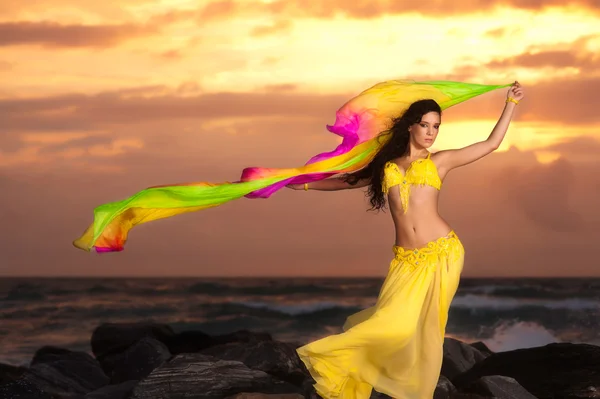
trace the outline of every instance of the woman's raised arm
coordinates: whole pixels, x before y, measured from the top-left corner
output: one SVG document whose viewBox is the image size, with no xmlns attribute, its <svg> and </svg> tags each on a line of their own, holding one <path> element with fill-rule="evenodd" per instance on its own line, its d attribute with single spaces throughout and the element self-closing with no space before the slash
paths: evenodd
<svg viewBox="0 0 600 399">
<path fill-rule="evenodd" d="M 511 121 L 515 107 L 517 102 L 524 98 L 524 91 L 521 85 L 516 81 L 508 91 L 506 105 L 499 119 L 489 137 L 484 141 L 478 142 L 460 149 L 440 151 L 436 153 L 436 163 L 440 169 L 446 172 L 450 170 L 473 162 L 487 155 L 497 149 L 501 145 Z"/>
</svg>

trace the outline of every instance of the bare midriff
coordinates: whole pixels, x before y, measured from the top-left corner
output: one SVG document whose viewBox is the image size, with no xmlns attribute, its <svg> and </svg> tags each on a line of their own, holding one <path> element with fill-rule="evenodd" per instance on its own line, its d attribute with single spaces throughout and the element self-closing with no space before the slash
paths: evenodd
<svg viewBox="0 0 600 399">
<path fill-rule="evenodd" d="M 408 210 L 405 214 L 396 187 L 392 188 L 388 196 L 388 201 L 389 207 L 396 230 L 395 245 L 410 249 L 423 247 L 428 243 L 437 239 L 448 235 L 452 230 L 449 224 L 439 215 L 438 208 L 438 204 L 439 192 L 436 188 L 428 186 L 412 186 L 409 202 Z"/>
</svg>

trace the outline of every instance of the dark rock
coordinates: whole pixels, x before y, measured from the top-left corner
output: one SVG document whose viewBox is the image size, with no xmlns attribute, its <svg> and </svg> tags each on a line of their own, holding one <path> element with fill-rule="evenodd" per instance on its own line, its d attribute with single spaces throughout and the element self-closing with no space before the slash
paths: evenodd
<svg viewBox="0 0 600 399">
<path fill-rule="evenodd" d="M 476 341 L 478 342 L 471 343 L 470 346 L 471 346 L 479 351 L 487 357 L 488 356 L 494 353 L 486 344 L 480 341 Z"/>
<path fill-rule="evenodd" d="M 91 341 L 92 351 L 98 360 L 102 363 L 111 363 L 103 361 L 111 356 L 123 352 L 129 347 L 144 337 L 151 337 L 165 344 L 172 354 L 189 353 L 194 353 L 212 346 L 234 342 L 254 342 L 272 340 L 271 334 L 242 330 L 227 334 L 215 336 L 211 336 L 200 331 L 186 331 L 176 334 L 169 325 L 150 323 L 105 323 L 96 328 L 92 335 Z"/>
<path fill-rule="evenodd" d="M 317 394 L 315 389 L 313 385 L 314 385 L 315 381 L 310 377 L 303 382 L 302 389 L 303 397 L 307 399 L 321 399 L 321 397 Z M 385 394 L 378 392 L 373 389 L 369 399 L 391 399 L 391 397 Z"/>
<path fill-rule="evenodd" d="M 85 395 L 85 399 L 125 399 L 129 397 L 134 388 L 138 383 L 138 381 L 134 380 L 132 381 L 128 381 L 115 385 L 109 385 L 89 393 Z"/>
<path fill-rule="evenodd" d="M 185 331 L 169 337 L 162 341 L 168 348 L 172 354 L 189 353 L 194 353 L 214 345 L 214 337 L 200 331 Z"/>
<path fill-rule="evenodd" d="M 524 388 L 513 378 L 501 376 L 489 376 L 487 377 L 483 377 L 475 382 L 467 389 L 469 393 L 479 394 L 485 397 L 492 397 L 500 399 L 535 399 L 537 398 Z"/>
<path fill-rule="evenodd" d="M 378 392 L 373 389 L 372 391 L 369 399 L 392 399 L 391 397 L 385 394 Z"/>
<path fill-rule="evenodd" d="M 215 344 L 223 344 L 233 342 L 251 342 L 268 341 L 272 340 L 272 336 L 268 333 L 264 332 L 253 332 L 246 330 L 240 330 L 235 332 L 227 334 L 219 335 L 213 337 Z"/>
<path fill-rule="evenodd" d="M 61 361 L 68 360 L 78 362 L 87 362 L 97 367 L 98 363 L 91 355 L 84 352 L 77 352 L 58 347 L 50 346 L 44 346 L 36 351 L 30 365 L 32 366 L 39 363 L 51 363 L 57 361 Z"/>
<path fill-rule="evenodd" d="M 223 360 L 235 360 L 243 363 L 250 368 L 260 370 L 277 377 L 278 379 L 289 382 L 300 387 L 307 377 L 308 373 L 299 358 L 294 347 L 282 342 L 276 341 L 252 341 L 250 342 L 233 342 L 228 344 L 213 346 L 202 351 L 201 353 L 213 356 Z"/>
<path fill-rule="evenodd" d="M 138 384 L 132 393 L 132 399 L 171 399 L 184 397 L 188 399 L 200 398 L 205 399 L 221 399 L 241 392 L 250 393 L 257 392 L 270 394 L 279 393 L 300 393 L 300 389 L 293 385 L 276 379 L 262 371 L 250 369 L 241 362 L 220 360 L 201 354 L 180 354 L 156 369 L 145 379 Z"/>
<path fill-rule="evenodd" d="M 441 374 L 435 390 L 433 399 L 449 399 L 453 398 L 453 394 L 456 393 L 456 389 L 448 379 Z"/>
<path fill-rule="evenodd" d="M 475 365 L 476 363 L 485 359 L 487 356 L 472 346 L 451 338 L 446 337 L 444 341 L 443 350 L 443 361 L 441 370 L 441 374 L 451 380 L 456 376 L 466 371 Z"/>
<path fill-rule="evenodd" d="M 240 330 L 235 332 L 223 335 L 211 336 L 199 331 L 184 331 L 166 339 L 163 341 L 168 347 L 172 354 L 189 353 L 195 353 L 216 345 L 221 345 L 234 342 L 254 343 L 253 342 L 269 341 L 273 339 L 269 333 L 253 332 L 245 330 Z"/>
<path fill-rule="evenodd" d="M 27 370 L 27 368 L 23 367 L 14 366 L 0 363 L 0 385 L 2 385 L 15 380 L 19 379 Z"/>
<path fill-rule="evenodd" d="M 51 395 L 43 391 L 33 383 L 24 379 L 19 379 L 0 386 L 0 399 L 56 399 Z"/>
<path fill-rule="evenodd" d="M 303 395 L 297 394 L 274 394 L 252 393 L 241 393 L 225 398 L 226 399 L 305 399 Z"/>
<path fill-rule="evenodd" d="M 37 351 L 33 359 L 31 367 L 22 375 L 20 380 L 24 380 L 46 393 L 64 398 L 69 397 L 78 397 L 109 384 L 109 379 L 102 370 L 99 363 L 89 355 L 83 352 L 76 352 L 60 348 L 46 346 Z"/>
<path fill-rule="evenodd" d="M 123 352 L 129 347 L 144 337 L 151 337 L 164 343 L 176 335 L 170 326 L 162 324 L 146 323 L 105 323 L 96 328 L 93 333 L 91 339 L 91 343 L 92 351 L 98 360 L 106 356 Z"/>
<path fill-rule="evenodd" d="M 493 375 L 500 375 L 514 378 L 522 386 L 536 397 L 542 399 L 549 398 L 568 398 L 573 399 L 580 398 L 600 397 L 597 393 L 600 388 L 600 347 L 592 345 L 582 344 L 557 343 L 539 347 L 495 353 L 478 363 L 471 369 L 455 377 L 452 381 L 459 390 L 465 388 L 481 377 Z"/>
<path fill-rule="evenodd" d="M 315 389 L 314 386 L 315 382 L 313 378 L 309 377 L 303 382 L 301 387 L 303 396 L 307 399 L 321 399 L 321 397 L 317 394 Z"/>
<path fill-rule="evenodd" d="M 125 351 L 122 355 L 118 356 L 118 360 L 111 375 L 111 384 L 117 384 L 131 380 L 141 380 L 147 376 L 157 367 L 158 367 L 171 357 L 169 350 L 163 343 L 155 339 L 148 337 L 144 337 Z"/>
</svg>

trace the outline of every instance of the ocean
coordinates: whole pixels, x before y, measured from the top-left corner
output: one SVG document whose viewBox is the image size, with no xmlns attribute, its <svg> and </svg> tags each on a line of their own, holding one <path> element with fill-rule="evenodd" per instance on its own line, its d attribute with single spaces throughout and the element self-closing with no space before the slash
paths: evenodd
<svg viewBox="0 0 600 399">
<path fill-rule="evenodd" d="M 37 349 L 47 344 L 91 353 L 90 338 L 95 327 L 104 322 L 137 322 L 150 321 L 169 324 L 175 331 L 200 330 L 210 334 L 222 334 L 242 329 L 270 332 L 275 339 L 301 343 L 339 332 L 347 316 L 375 303 L 382 278 L 93 278 L 3 278 L 0 282 L 0 363 L 27 365 Z M 446 335 L 470 342 L 483 340 L 494 352 L 543 345 L 553 342 L 574 342 L 600 345 L 600 278 L 567 278 L 487 279 L 463 278 L 451 307 Z"/>
</svg>

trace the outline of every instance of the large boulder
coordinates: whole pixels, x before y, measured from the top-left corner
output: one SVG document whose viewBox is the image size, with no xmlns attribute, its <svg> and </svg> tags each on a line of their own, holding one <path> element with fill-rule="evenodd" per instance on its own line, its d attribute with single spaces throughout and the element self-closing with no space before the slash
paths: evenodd
<svg viewBox="0 0 600 399">
<path fill-rule="evenodd" d="M 468 393 L 478 394 L 484 397 L 491 397 L 499 399 L 535 399 L 537 398 L 519 384 L 515 379 L 509 377 L 499 376 L 487 376 L 477 380 L 465 389 Z"/>
<path fill-rule="evenodd" d="M 452 338 L 446 337 L 443 346 L 443 361 L 441 370 L 441 374 L 451 380 L 458 375 L 466 371 L 472 367 L 478 362 L 483 360 L 489 355 L 481 352 L 473 346 Z"/>
<path fill-rule="evenodd" d="M 138 384 L 138 381 L 132 380 L 113 385 L 108 385 L 97 390 L 89 393 L 85 395 L 84 399 L 127 399 L 130 395 L 135 386 Z"/>
<path fill-rule="evenodd" d="M 25 379 L 18 379 L 2 385 L 0 385 L 0 399 L 55 399 L 57 397 L 45 392 L 33 383 Z M 61 395 L 61 399 L 65 397 Z"/>
<path fill-rule="evenodd" d="M 255 342 L 272 340 L 270 334 L 261 332 L 253 332 L 242 330 L 222 335 L 212 336 L 200 331 L 184 331 L 176 334 L 171 327 L 165 324 L 147 323 L 105 323 L 96 328 L 92 335 L 91 342 L 92 351 L 98 360 L 104 365 L 105 363 L 110 366 L 110 357 L 123 352 L 144 337 L 152 338 L 165 344 L 171 354 L 194 353 L 215 345 L 220 345 L 232 342 Z"/>
<path fill-rule="evenodd" d="M 64 398 L 79 398 L 87 393 L 98 389 L 108 384 L 110 380 L 104 373 L 99 363 L 91 356 L 83 352 L 77 352 L 51 346 L 47 346 L 38 350 L 34 356 L 29 369 L 22 374 L 18 379 L 2 387 L 6 392 L 10 392 L 16 398 L 20 397 L 24 398 L 29 397 L 46 396 Z"/>
<path fill-rule="evenodd" d="M 109 379 L 103 371 L 98 361 L 88 354 L 84 352 L 74 351 L 50 346 L 46 346 L 38 350 L 33 357 L 30 368 L 26 374 L 26 378 L 37 383 L 38 386 L 45 387 L 45 392 L 71 392 L 80 394 L 84 394 L 102 387 L 109 383 Z"/>
<path fill-rule="evenodd" d="M 253 343 L 272 340 L 271 334 L 261 332 L 252 332 L 245 330 L 240 330 L 231 333 L 220 335 L 211 336 L 199 331 L 184 331 L 167 338 L 164 342 L 173 354 L 188 353 L 195 353 L 216 345 L 221 345 L 234 342 Z"/>
<path fill-rule="evenodd" d="M 241 393 L 225 398 L 226 399 L 305 399 L 303 395 L 297 394 L 274 394 L 252 393 Z"/>
<path fill-rule="evenodd" d="M 0 363 L 0 385 L 2 385 L 14 381 L 18 379 L 27 371 L 26 367 L 13 366 L 11 365 Z"/>
<path fill-rule="evenodd" d="M 281 380 L 300 386 L 307 377 L 308 373 L 298 357 L 294 346 L 278 341 L 253 341 L 249 342 L 232 342 L 227 344 L 214 346 L 200 352 L 224 360 L 235 360 L 243 363 L 250 368 L 263 371 L 276 377 Z"/>
<path fill-rule="evenodd" d="M 163 343 L 176 335 L 170 326 L 164 324 L 148 323 L 104 323 L 95 329 L 91 338 L 91 345 L 92 351 L 97 359 L 101 360 L 103 357 L 123 352 L 136 342 L 145 337 L 151 337 Z"/>
<path fill-rule="evenodd" d="M 282 393 L 301 393 L 298 387 L 276 379 L 263 371 L 250 369 L 241 362 L 220 360 L 203 354 L 197 353 L 193 354 L 180 354 L 156 369 L 135 387 L 131 399 L 152 399 L 156 398 L 167 399 L 178 399 L 184 396 L 188 399 L 220 399 L 240 393 L 265 393 L 269 394 Z"/>
<path fill-rule="evenodd" d="M 158 367 L 170 358 L 171 354 L 165 344 L 151 337 L 144 337 L 130 347 L 122 355 L 114 355 L 112 360 L 115 361 L 111 376 L 111 384 L 117 384 L 132 380 L 141 380 L 150 374 L 154 369 Z"/>
<path fill-rule="evenodd" d="M 600 390 L 600 347 L 586 344 L 555 343 L 540 347 L 531 348 L 495 353 L 474 365 L 471 369 L 455 377 L 452 381 L 455 386 L 461 390 L 466 388 L 481 377 L 496 375 L 514 378 L 519 384 L 536 397 L 541 399 L 562 397 L 571 399 L 597 397 Z"/>
<path fill-rule="evenodd" d="M 456 389 L 448 379 L 441 374 L 435 390 L 433 399 L 452 399 L 456 391 Z"/>
</svg>

